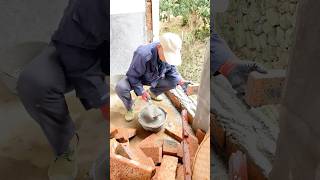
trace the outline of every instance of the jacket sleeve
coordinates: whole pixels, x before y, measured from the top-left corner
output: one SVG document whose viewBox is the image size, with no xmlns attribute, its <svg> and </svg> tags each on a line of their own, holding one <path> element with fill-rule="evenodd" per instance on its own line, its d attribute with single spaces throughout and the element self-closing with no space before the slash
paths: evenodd
<svg viewBox="0 0 320 180">
<path fill-rule="evenodd" d="M 220 38 L 218 34 L 214 31 L 213 31 L 211 36 L 210 39 L 210 47 L 211 45 L 210 52 L 210 56 L 211 62 L 210 64 L 211 68 L 211 73 L 213 73 L 213 74 L 220 69 L 221 65 L 222 65 L 228 60 L 230 60 L 236 57 L 234 54 L 223 39 Z"/>
<path fill-rule="evenodd" d="M 178 83 L 182 78 L 179 72 L 178 71 L 176 66 L 172 66 L 171 64 L 171 68 L 167 71 L 165 75 L 170 78 L 174 80 L 172 81 L 176 81 L 177 83 L 178 85 Z"/>
<path fill-rule="evenodd" d="M 130 66 L 129 69 L 126 74 L 130 84 L 134 91 L 137 96 L 141 96 L 144 90 L 140 79 L 146 71 L 146 65 L 143 58 L 139 53 L 135 52 Z"/>
</svg>

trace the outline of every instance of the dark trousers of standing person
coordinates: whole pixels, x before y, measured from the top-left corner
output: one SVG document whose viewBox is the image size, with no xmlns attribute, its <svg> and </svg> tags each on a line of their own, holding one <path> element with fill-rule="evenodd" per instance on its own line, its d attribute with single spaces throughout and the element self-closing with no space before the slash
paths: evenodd
<svg viewBox="0 0 320 180">
<path fill-rule="evenodd" d="M 75 134 L 75 126 L 70 116 L 67 104 L 65 98 L 65 93 L 69 92 L 75 89 L 78 98 L 79 98 L 86 109 L 97 108 L 109 101 L 107 94 L 107 88 L 104 80 L 104 76 L 100 75 L 101 69 L 101 65 L 95 58 L 91 58 L 93 63 L 88 63 L 90 65 L 85 72 L 79 73 L 81 72 L 68 73 L 64 65 L 61 61 L 62 56 L 56 48 L 57 47 L 51 44 L 38 56 L 29 64 L 25 68 L 19 77 L 17 88 L 19 96 L 25 108 L 32 118 L 39 124 L 53 149 L 56 155 L 60 155 L 67 150 L 70 140 Z M 83 53 L 77 58 L 70 58 L 70 62 L 79 63 L 82 61 L 91 61 L 88 57 L 88 53 Z M 71 48 L 57 45 L 63 49 L 63 53 L 72 57 L 74 53 L 79 54 Z M 73 83 L 73 78 L 78 78 L 79 83 Z M 85 93 L 85 91 L 91 89 L 91 91 Z M 78 59 L 83 57 L 87 59 Z M 95 83 L 95 87 L 91 85 Z"/>
</svg>

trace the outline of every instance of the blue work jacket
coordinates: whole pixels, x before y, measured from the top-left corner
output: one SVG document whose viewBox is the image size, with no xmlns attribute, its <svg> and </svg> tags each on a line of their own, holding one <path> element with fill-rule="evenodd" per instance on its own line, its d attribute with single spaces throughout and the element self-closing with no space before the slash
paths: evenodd
<svg viewBox="0 0 320 180">
<path fill-rule="evenodd" d="M 169 78 L 173 81 L 179 82 L 181 79 L 181 77 L 177 70 L 177 67 L 160 60 L 158 54 L 157 50 L 157 46 L 160 42 L 156 42 L 145 45 L 139 46 L 134 53 L 132 61 L 130 66 L 126 74 L 130 84 L 134 91 L 136 95 L 140 96 L 143 92 L 143 85 L 149 85 L 152 87 L 156 87 L 160 79 Z"/>
</svg>

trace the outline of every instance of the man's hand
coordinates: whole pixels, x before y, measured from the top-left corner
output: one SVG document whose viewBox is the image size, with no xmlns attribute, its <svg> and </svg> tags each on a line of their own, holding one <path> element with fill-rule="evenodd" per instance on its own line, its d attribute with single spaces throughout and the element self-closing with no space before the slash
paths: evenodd
<svg viewBox="0 0 320 180">
<path fill-rule="evenodd" d="M 223 64 L 219 70 L 219 72 L 225 76 L 229 81 L 232 86 L 240 95 L 244 95 L 245 91 L 245 87 L 247 82 L 249 73 L 256 71 L 260 73 L 267 73 L 267 71 L 261 66 L 253 62 L 247 61 L 242 61 L 236 60 L 234 61 L 228 61 L 224 64 Z"/>
<path fill-rule="evenodd" d="M 191 81 L 186 81 L 182 79 L 179 81 L 179 84 L 187 95 L 188 95 L 188 85 L 193 83 L 189 82 Z"/>
<path fill-rule="evenodd" d="M 150 94 L 146 91 L 145 90 L 141 96 L 143 100 L 147 102 L 151 99 Z"/>
</svg>

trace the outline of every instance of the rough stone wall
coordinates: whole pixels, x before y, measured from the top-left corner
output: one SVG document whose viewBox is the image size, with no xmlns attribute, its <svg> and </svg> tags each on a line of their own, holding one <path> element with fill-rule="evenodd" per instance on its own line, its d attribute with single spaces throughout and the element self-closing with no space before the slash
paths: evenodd
<svg viewBox="0 0 320 180">
<path fill-rule="evenodd" d="M 230 47 L 240 59 L 252 60 L 263 64 L 269 68 L 286 68 L 288 63 L 289 52 L 294 42 L 295 16 L 296 12 L 297 0 L 231 0 L 227 11 L 223 13 L 219 13 L 215 15 L 215 27 L 217 31 L 227 42 Z"/>
</svg>

